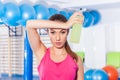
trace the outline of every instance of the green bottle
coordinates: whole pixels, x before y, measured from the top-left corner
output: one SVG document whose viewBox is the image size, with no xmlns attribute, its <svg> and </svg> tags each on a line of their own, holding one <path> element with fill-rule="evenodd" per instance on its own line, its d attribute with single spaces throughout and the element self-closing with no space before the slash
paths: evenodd
<svg viewBox="0 0 120 80">
<path fill-rule="evenodd" d="M 82 24 L 77 23 L 73 25 L 72 30 L 70 36 L 70 42 L 75 43 L 79 43 L 80 39 L 80 37 L 82 29 Z M 82 17 L 81 19 L 83 19 Z M 79 16 L 78 15 L 78 17 L 79 17 Z"/>
</svg>

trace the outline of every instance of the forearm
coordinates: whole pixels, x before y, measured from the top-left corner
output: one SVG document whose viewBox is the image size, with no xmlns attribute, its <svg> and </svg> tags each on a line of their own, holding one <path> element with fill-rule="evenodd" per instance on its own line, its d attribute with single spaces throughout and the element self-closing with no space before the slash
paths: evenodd
<svg viewBox="0 0 120 80">
<path fill-rule="evenodd" d="M 26 24 L 27 28 L 66 28 L 67 29 L 68 28 L 67 23 L 55 21 L 45 20 L 28 20 L 27 22 L 27 26 Z"/>
</svg>

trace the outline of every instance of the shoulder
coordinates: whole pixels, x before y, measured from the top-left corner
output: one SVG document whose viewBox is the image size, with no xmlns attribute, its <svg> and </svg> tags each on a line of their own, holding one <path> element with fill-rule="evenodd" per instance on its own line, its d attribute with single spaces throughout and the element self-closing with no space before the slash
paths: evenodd
<svg viewBox="0 0 120 80">
<path fill-rule="evenodd" d="M 76 55 L 78 56 L 78 61 L 76 62 L 78 66 L 82 66 L 83 64 L 83 62 L 80 56 Z"/>
<path fill-rule="evenodd" d="M 42 48 L 44 49 L 39 49 L 36 53 L 35 51 L 36 60 L 37 58 L 37 63 L 40 63 L 43 58 L 44 57 L 46 53 L 48 53 L 49 48 Z M 36 54 L 37 54 L 37 55 L 36 56 Z"/>
</svg>

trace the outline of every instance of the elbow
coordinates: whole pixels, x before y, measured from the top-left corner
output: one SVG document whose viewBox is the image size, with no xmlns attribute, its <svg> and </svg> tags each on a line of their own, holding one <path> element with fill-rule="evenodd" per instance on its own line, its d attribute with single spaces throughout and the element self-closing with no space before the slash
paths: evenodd
<svg viewBox="0 0 120 80">
<path fill-rule="evenodd" d="M 33 21 L 31 20 L 27 20 L 26 23 L 26 27 L 27 31 L 29 29 L 35 28 L 33 26 Z"/>
<path fill-rule="evenodd" d="M 29 31 L 37 29 L 36 28 L 35 29 L 33 20 L 27 20 L 26 25 L 26 30 Z"/>
<path fill-rule="evenodd" d="M 26 23 L 26 29 L 29 29 L 34 28 L 35 30 L 36 26 L 36 21 L 34 20 L 27 20 Z"/>
</svg>

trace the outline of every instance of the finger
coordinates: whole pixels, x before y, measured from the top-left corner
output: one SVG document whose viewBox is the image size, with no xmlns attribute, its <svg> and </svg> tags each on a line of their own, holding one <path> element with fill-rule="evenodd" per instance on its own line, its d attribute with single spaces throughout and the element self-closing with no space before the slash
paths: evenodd
<svg viewBox="0 0 120 80">
<path fill-rule="evenodd" d="M 84 21 L 83 17 L 75 17 L 77 18 L 73 18 L 72 21 L 74 20 L 77 21 L 83 22 Z"/>
<path fill-rule="evenodd" d="M 77 24 L 82 24 L 83 22 L 83 20 L 75 20 L 74 19 L 73 24 L 79 23 Z"/>
<path fill-rule="evenodd" d="M 80 12 L 76 12 L 75 11 L 74 16 L 82 16 L 84 15 Z"/>
<path fill-rule="evenodd" d="M 73 18 L 77 16 L 77 15 L 81 15 L 77 12 L 74 12 L 72 16 L 70 17 Z"/>
<path fill-rule="evenodd" d="M 76 17 L 81 19 L 85 19 L 84 18 L 83 14 L 79 12 L 75 12 L 70 18 L 71 19 L 72 18 L 76 18 Z"/>
</svg>

